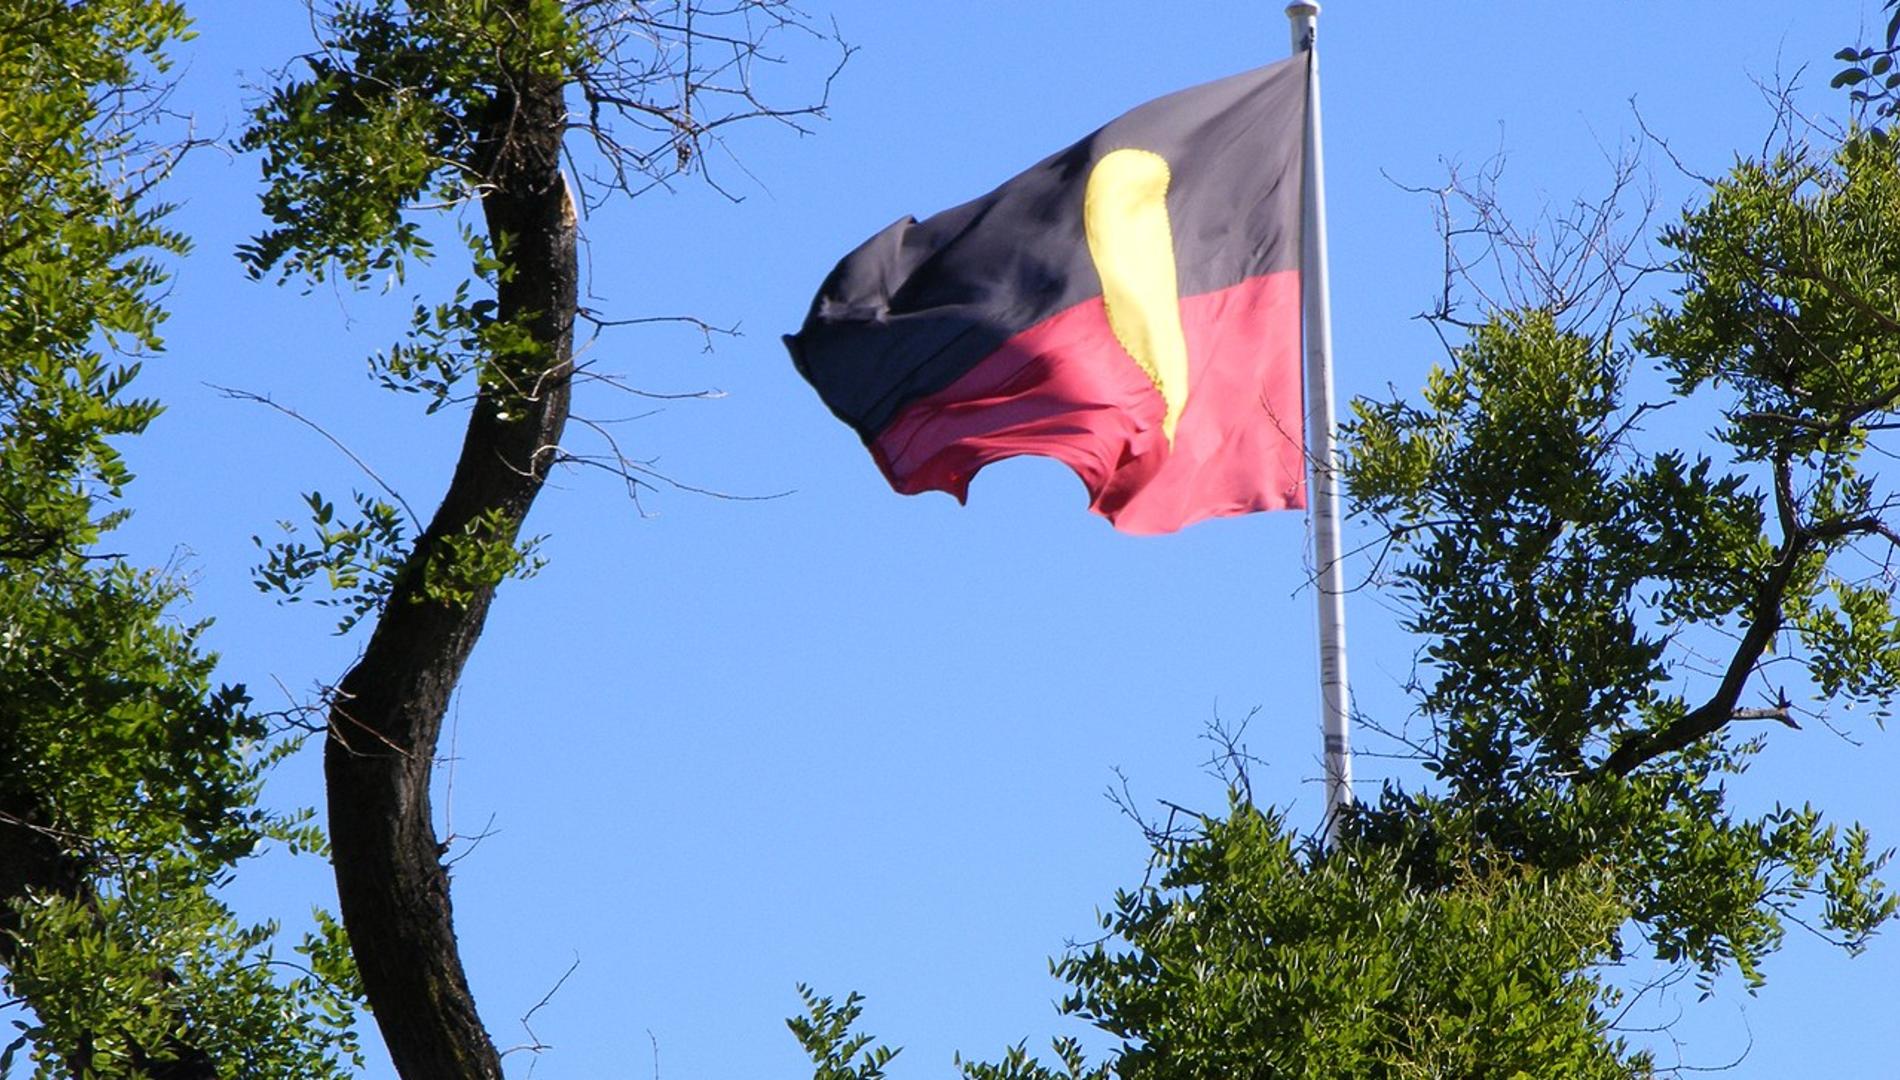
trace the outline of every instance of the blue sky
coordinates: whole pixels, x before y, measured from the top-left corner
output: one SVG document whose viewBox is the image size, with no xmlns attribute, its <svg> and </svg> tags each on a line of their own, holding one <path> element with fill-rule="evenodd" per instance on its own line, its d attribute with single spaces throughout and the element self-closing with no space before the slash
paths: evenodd
<svg viewBox="0 0 1900 1080">
<path fill-rule="evenodd" d="M 1287 24 L 1275 2 L 812 3 L 858 48 L 810 137 L 767 126 L 734 132 L 717 174 L 740 203 L 689 181 L 587 219 L 589 305 L 616 317 L 692 314 L 743 332 L 714 346 L 676 326 L 618 331 L 590 347 L 600 366 L 651 392 L 722 391 L 717 400 L 656 403 L 586 387 L 576 412 L 617 426 L 627 450 L 684 484 L 776 499 L 736 502 L 662 488 L 634 504 L 604 475 L 561 473 L 529 521 L 552 561 L 536 580 L 506 586 L 452 711 L 439 805 L 458 834 L 494 833 L 454 865 L 458 926 L 478 999 L 500 1046 L 528 1041 L 518 1021 L 578 957 L 580 967 L 532 1021 L 549 1053 L 508 1057 L 514 1076 L 653 1077 L 701 1079 L 803 1075 L 782 1018 L 797 1008 L 794 983 L 869 995 L 868 1028 L 905 1048 L 896 1076 L 948 1076 L 952 1051 L 991 1056 L 1015 1041 L 1078 1032 L 1055 1016 L 1046 958 L 1095 931 L 1094 911 L 1142 874 L 1144 845 L 1102 796 L 1121 768 L 1139 797 L 1217 808 L 1223 793 L 1201 770 L 1203 723 L 1252 712 L 1257 791 L 1311 828 L 1320 806 L 1315 665 L 1303 514 L 1212 521 L 1167 538 L 1124 538 L 1090 513 L 1078 481 L 1051 461 L 1015 460 L 986 470 L 969 503 L 892 495 L 860 446 L 795 376 L 779 344 L 836 258 L 893 219 L 958 204 L 1145 99 L 1285 56 Z M 1879 13 L 1870 3 L 1438 4 L 1335 0 L 1321 18 L 1336 350 L 1341 396 L 1415 390 L 1441 350 L 1423 322 L 1441 279 L 1430 202 L 1403 190 L 1502 158 L 1505 202 L 1524 216 L 1602 191 L 1642 120 L 1690 166 L 1712 173 L 1763 142 L 1772 116 L 1758 85 L 1797 78 L 1813 113 L 1840 116 L 1828 56 Z M 367 481 L 315 434 L 267 408 L 223 399 L 212 385 L 266 394 L 329 428 L 426 513 L 447 479 L 461 419 L 375 389 L 362 358 L 393 341 L 414 293 L 455 278 L 426 272 L 384 296 L 247 283 L 230 251 L 258 228 L 255 162 L 209 150 L 190 159 L 170 191 L 199 248 L 178 268 L 167 351 L 142 382 L 170 411 L 128 454 L 140 475 L 122 548 L 189 571 L 225 669 L 269 706 L 341 676 L 359 642 L 332 636 L 326 610 L 277 606 L 249 585 L 254 546 L 314 488 L 339 501 Z M 1757 998 L 1729 980 L 1705 1003 L 1686 987 L 1630 1023 L 1676 1022 L 1669 1033 L 1631 1033 L 1668 1063 L 1741 1066 L 1730 1075 L 1874 1075 L 1889 1066 L 1900 957 L 1889 939 L 1853 961 L 1793 930 Z M 306 13 L 291 0 L 199 0 L 178 103 L 204 132 L 235 138 L 258 85 L 309 41 Z M 1900 838 L 1893 737 L 1845 716 L 1861 747 L 1819 729 L 1773 732 L 1761 766 L 1736 788 L 1743 806 L 1812 797 L 1837 818 L 1867 820 L 1883 845 Z M 1355 694 L 1361 709 L 1400 717 L 1414 647 L 1375 591 L 1348 600 Z M 324 865 L 273 859 L 252 867 L 236 894 L 248 912 L 297 915 L 331 893 Z M 272 798 L 321 805 L 315 748 L 281 768 Z M 1663 156 L 1639 146 L 1663 216 L 1695 192 Z M 766 85 L 795 95 L 815 85 L 823 55 L 796 51 Z"/>
</svg>

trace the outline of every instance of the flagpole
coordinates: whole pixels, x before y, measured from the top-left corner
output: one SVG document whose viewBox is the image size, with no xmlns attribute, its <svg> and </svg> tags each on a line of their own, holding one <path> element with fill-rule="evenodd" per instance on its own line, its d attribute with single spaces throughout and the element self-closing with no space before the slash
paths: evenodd
<svg viewBox="0 0 1900 1080">
<path fill-rule="evenodd" d="M 1308 53 L 1307 107 L 1304 144 L 1301 278 L 1303 287 L 1307 432 L 1314 545 L 1325 783 L 1324 842 L 1334 842 L 1344 806 L 1353 802 L 1344 603 L 1334 403 L 1318 56 L 1316 47 L 1317 19 L 1321 6 L 1311 0 L 1297 0 L 1286 7 L 1294 53 Z"/>
</svg>

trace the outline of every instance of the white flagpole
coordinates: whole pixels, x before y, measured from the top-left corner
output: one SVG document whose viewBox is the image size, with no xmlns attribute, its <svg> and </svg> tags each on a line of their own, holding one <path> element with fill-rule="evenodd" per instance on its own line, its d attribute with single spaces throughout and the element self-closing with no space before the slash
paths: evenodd
<svg viewBox="0 0 1900 1080">
<path fill-rule="evenodd" d="M 1353 800 L 1349 724 L 1349 695 L 1346 650 L 1337 457 L 1334 442 L 1335 421 L 1318 56 L 1315 31 L 1320 5 L 1310 0 L 1297 0 L 1287 6 L 1294 54 L 1305 52 L 1309 58 L 1304 153 L 1301 279 L 1303 288 L 1307 438 L 1315 558 L 1326 805 L 1324 836 L 1329 845 L 1335 840 L 1342 809 Z"/>
</svg>

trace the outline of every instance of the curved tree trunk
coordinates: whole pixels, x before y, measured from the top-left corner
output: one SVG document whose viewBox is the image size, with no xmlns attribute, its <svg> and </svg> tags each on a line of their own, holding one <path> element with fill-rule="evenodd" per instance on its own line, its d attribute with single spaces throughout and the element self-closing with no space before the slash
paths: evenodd
<svg viewBox="0 0 1900 1080">
<path fill-rule="evenodd" d="M 482 584 L 453 604 L 429 599 L 423 590 L 432 553 L 498 514 L 504 529 L 487 537 L 510 544 L 544 481 L 568 415 L 577 278 L 575 210 L 558 164 L 566 111 L 559 77 L 528 75 L 495 102 L 481 143 L 489 163 L 483 205 L 489 235 L 507 268 L 498 278 L 498 319 L 527 326 L 538 348 L 532 358 L 490 358 L 492 373 L 476 400 L 450 487 L 401 573 L 362 656 L 336 689 L 325 752 L 329 821 L 341 911 L 368 999 L 397 1070 L 407 1080 L 501 1077 L 500 1058 L 479 1017 L 458 954 L 442 847 L 433 830 L 430 785 L 437 740 L 450 697 L 483 626 L 495 587 Z"/>
</svg>

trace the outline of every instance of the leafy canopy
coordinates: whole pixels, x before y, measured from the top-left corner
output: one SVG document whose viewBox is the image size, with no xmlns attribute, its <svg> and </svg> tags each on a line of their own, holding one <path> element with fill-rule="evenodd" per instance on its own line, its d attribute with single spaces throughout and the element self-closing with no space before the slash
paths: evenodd
<svg viewBox="0 0 1900 1080">
<path fill-rule="evenodd" d="M 1104 939 L 1072 949 L 1052 965 L 1069 990 L 1058 1006 L 1112 1040 L 1105 1060 L 1091 1064 L 1078 1039 L 1056 1039 L 1048 1064 L 1019 1043 L 994 1062 L 961 1062 L 967 1080 L 1225 1080 L 1229 1078 L 1626 1077 L 1651 1075 L 1650 1061 L 1609 1032 L 1616 995 L 1587 972 L 1614 952 L 1617 930 L 1626 916 L 1608 870 L 1593 864 L 1545 875 L 1490 851 L 1466 850 L 1456 878 L 1421 885 L 1411 877 L 1403 849 L 1356 840 L 1326 851 L 1295 839 L 1280 817 L 1236 796 L 1224 817 L 1205 816 L 1189 828 L 1150 829 L 1153 861 L 1149 879 L 1119 894 L 1101 920 Z M 862 1008 L 855 996 L 840 1007 L 806 993 L 809 1016 L 790 1023 L 824 1078 L 876 1079 L 893 1052 L 849 1030 Z"/>
<path fill-rule="evenodd" d="M 338 1075 L 356 1057 L 350 965 L 322 929 L 305 941 L 301 975 L 285 981 L 274 961 L 275 927 L 240 925 L 216 894 L 237 861 L 270 840 L 305 850 L 321 843 L 299 816 L 275 817 L 256 806 L 262 773 L 283 751 L 240 687 L 215 685 L 199 627 L 178 622 L 183 588 L 171 577 L 93 550 L 125 512 L 121 501 L 131 477 L 114 441 L 141 433 L 160 411 L 155 401 L 131 396 L 139 355 L 159 349 L 165 260 L 187 250 L 151 193 L 183 147 L 153 143 L 168 46 L 188 33 L 183 8 L 167 0 L 21 0 L 0 11 L 0 701 L 0 953 L 8 995 L 29 1010 L 18 1039 L 0 1053 L 0 1072 L 26 1047 L 39 1075 L 145 1076 L 163 1063 L 208 1063 L 226 1076 L 317 1077 Z"/>
</svg>

